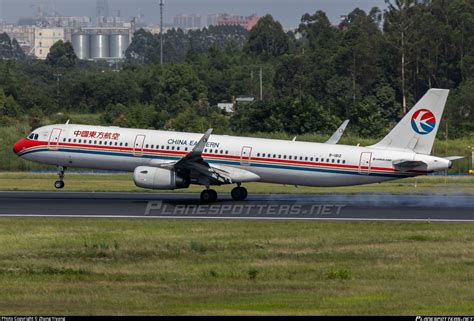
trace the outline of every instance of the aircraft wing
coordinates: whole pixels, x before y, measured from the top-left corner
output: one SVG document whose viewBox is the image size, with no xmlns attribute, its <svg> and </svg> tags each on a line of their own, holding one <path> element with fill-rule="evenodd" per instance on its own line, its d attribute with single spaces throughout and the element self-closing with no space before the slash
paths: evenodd
<svg viewBox="0 0 474 321">
<path fill-rule="evenodd" d="M 428 164 L 422 161 L 400 160 L 396 160 L 392 162 L 394 163 L 393 164 L 396 169 L 402 171 L 407 171 L 419 168 L 426 167 L 427 165 Z"/>
<path fill-rule="evenodd" d="M 191 152 L 178 161 L 163 164 L 163 163 L 154 165 L 154 166 L 171 169 L 174 169 L 179 172 L 186 172 L 194 179 L 200 182 L 205 182 L 211 185 L 219 185 L 230 184 L 240 182 L 253 182 L 261 180 L 259 176 L 249 171 L 233 167 L 221 165 L 211 165 L 203 159 L 202 154 L 212 133 L 212 129 L 209 129 L 200 140 Z"/>
<path fill-rule="evenodd" d="M 347 126 L 349 122 L 349 120 L 345 120 L 343 123 L 329 139 L 329 140 L 324 143 L 329 144 L 337 144 L 341 138 L 344 133 Z"/>
</svg>

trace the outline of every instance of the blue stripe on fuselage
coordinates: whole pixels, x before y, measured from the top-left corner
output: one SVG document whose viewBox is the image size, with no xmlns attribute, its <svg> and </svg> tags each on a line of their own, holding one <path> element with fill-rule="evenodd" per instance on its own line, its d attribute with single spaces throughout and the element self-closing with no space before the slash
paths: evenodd
<svg viewBox="0 0 474 321">
<path fill-rule="evenodd" d="M 412 175 L 402 174 L 390 174 L 376 173 L 364 174 L 357 172 L 331 169 L 315 168 L 301 167 L 286 165 L 263 164 L 257 163 L 251 163 L 251 167 L 271 168 L 314 172 L 320 172 L 351 175 L 373 176 L 380 177 L 398 177 L 396 178 L 412 177 Z M 50 150 L 46 148 L 26 152 L 18 156 L 23 156 L 28 154 L 47 151 L 65 152 L 85 154 L 90 154 L 112 156 L 153 159 L 170 160 L 180 160 L 182 157 L 170 156 L 160 156 L 144 155 L 136 156 L 136 155 L 124 152 L 110 152 L 90 150 L 60 149 L 56 150 Z M 239 161 L 210 160 L 209 160 L 207 162 L 211 164 L 217 164 L 239 166 L 241 165 Z"/>
</svg>

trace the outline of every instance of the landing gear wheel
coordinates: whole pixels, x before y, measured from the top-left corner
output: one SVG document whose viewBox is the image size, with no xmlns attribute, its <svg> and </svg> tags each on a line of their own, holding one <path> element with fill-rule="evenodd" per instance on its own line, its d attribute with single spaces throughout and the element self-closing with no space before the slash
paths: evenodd
<svg viewBox="0 0 474 321">
<path fill-rule="evenodd" d="M 201 196 L 201 201 L 204 203 L 212 203 L 216 201 L 217 201 L 218 195 L 216 191 L 211 189 L 207 189 L 202 192 L 200 198 Z"/>
<path fill-rule="evenodd" d="M 58 166 L 58 179 L 54 184 L 54 185 L 56 189 L 60 189 L 64 188 L 65 185 L 64 180 L 65 172 L 67 168 L 60 166 Z"/>
<path fill-rule="evenodd" d="M 54 185 L 56 189 L 60 189 L 64 188 L 65 184 L 63 181 L 59 181 L 59 180 L 55 182 Z"/>
<path fill-rule="evenodd" d="M 231 195 L 234 201 L 242 201 L 246 199 L 248 195 L 247 189 L 243 187 L 236 187 L 231 191 Z"/>
</svg>

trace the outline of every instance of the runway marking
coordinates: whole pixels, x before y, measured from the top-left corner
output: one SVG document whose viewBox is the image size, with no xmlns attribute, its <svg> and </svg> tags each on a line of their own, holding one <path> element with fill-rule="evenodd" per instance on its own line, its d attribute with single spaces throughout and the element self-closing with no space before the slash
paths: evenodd
<svg viewBox="0 0 474 321">
<path fill-rule="evenodd" d="M 101 219 L 105 218 L 118 219 L 165 219 L 188 220 L 248 220 L 255 221 L 262 220 L 285 221 L 359 221 L 378 222 L 376 221 L 385 222 L 445 222 L 474 223 L 474 217 L 472 220 L 458 219 L 401 219 L 393 218 L 395 219 L 359 218 L 301 218 L 297 217 L 293 218 L 287 217 L 228 217 L 182 216 L 142 216 L 98 215 L 58 215 L 24 214 L 0 214 L 0 217 L 14 217 L 37 218 L 92 218 Z"/>
</svg>

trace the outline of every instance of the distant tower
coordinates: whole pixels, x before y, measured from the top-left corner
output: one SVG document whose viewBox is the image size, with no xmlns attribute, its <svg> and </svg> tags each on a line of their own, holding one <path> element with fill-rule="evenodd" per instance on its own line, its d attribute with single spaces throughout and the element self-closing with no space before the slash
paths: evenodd
<svg viewBox="0 0 474 321">
<path fill-rule="evenodd" d="M 160 39 L 160 65 L 163 65 L 163 15 L 164 5 L 163 0 L 160 0 Z"/>
<path fill-rule="evenodd" d="M 101 27 L 104 20 L 104 17 L 108 17 L 109 15 L 109 13 L 108 0 L 97 0 L 96 11 L 96 15 L 98 26 Z"/>
<path fill-rule="evenodd" d="M 96 11 L 96 16 L 97 18 L 102 17 L 108 17 L 109 15 L 109 11 L 108 0 L 97 0 Z"/>
</svg>

